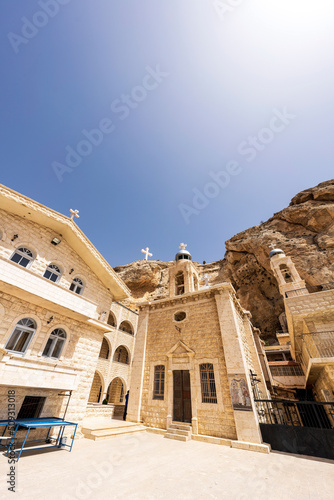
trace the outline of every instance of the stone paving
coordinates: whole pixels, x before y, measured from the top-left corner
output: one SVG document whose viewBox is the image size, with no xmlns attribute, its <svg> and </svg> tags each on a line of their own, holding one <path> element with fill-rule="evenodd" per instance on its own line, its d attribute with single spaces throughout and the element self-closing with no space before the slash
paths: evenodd
<svg viewBox="0 0 334 500">
<path fill-rule="evenodd" d="M 182 442 L 165 439 L 161 436 L 147 432 L 143 432 L 129 436 L 123 436 L 96 442 L 85 439 L 76 441 L 71 453 L 64 450 L 49 450 L 24 453 L 16 466 L 17 487 L 15 495 L 7 491 L 6 478 L 9 468 L 6 458 L 0 454 L 0 499 L 50 500 L 123 499 L 136 500 L 185 499 L 272 500 L 324 500 L 333 498 L 334 484 L 334 461 L 274 453 L 268 455 L 195 441 Z"/>
</svg>

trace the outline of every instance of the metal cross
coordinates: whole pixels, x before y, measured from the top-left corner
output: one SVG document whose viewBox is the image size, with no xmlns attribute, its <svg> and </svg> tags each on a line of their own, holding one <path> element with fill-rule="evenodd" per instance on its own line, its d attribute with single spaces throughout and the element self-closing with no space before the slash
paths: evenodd
<svg viewBox="0 0 334 500">
<path fill-rule="evenodd" d="M 153 254 L 149 252 L 149 247 L 146 247 L 145 251 L 143 248 L 141 251 L 141 252 L 145 254 L 145 258 L 146 262 L 148 260 L 148 256 L 151 256 L 149 257 L 153 256 Z"/>
<path fill-rule="evenodd" d="M 70 209 L 71 216 L 70 217 L 73 222 L 75 216 L 75 218 L 77 218 L 81 217 L 77 214 L 79 214 L 79 210 L 76 210 Z"/>
<path fill-rule="evenodd" d="M 274 250 L 276 247 L 276 245 L 272 243 L 268 246 L 270 247 Z"/>
<path fill-rule="evenodd" d="M 180 249 L 185 250 L 185 249 L 187 246 L 187 244 L 181 243 L 179 247 Z"/>
</svg>

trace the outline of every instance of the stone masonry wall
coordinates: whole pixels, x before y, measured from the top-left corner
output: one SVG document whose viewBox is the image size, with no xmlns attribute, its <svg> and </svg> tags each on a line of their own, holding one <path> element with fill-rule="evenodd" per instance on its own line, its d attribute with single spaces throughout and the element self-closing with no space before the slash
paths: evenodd
<svg viewBox="0 0 334 500">
<path fill-rule="evenodd" d="M 48 264 L 53 263 L 60 267 L 62 274 L 58 284 L 68 290 L 72 282 L 73 278 L 77 277 L 81 278 L 85 285 L 82 296 L 90 300 L 99 305 L 100 312 L 109 310 L 112 298 L 109 292 L 94 273 L 67 243 L 65 239 L 56 234 L 50 229 L 4 211 L 0 209 L 0 232 L 2 235 L 0 245 L 0 258 L 9 259 L 17 247 L 25 246 L 31 250 L 36 257 L 29 268 L 33 272 L 42 277 Z M 51 240 L 56 236 L 61 239 L 61 243 L 56 246 L 51 244 Z M 19 236 L 13 241 L 10 240 L 17 234 Z M 69 274 L 72 268 L 75 271 Z"/>
<path fill-rule="evenodd" d="M 198 430 L 200 434 L 236 439 L 236 434 L 232 406 L 224 358 L 224 354 L 216 306 L 214 298 L 208 299 L 202 296 L 199 300 L 189 301 L 184 305 L 180 299 L 171 307 L 160 308 L 150 312 L 146 351 L 141 417 L 144 424 L 153 427 L 166 428 L 168 391 L 173 391 L 172 387 L 165 387 L 164 401 L 153 400 L 153 376 L 154 364 L 164 364 L 167 370 L 167 353 L 180 339 L 189 348 L 195 352 L 193 360 L 194 368 L 192 387 L 196 386 L 196 394 L 192 394 L 192 399 L 196 398 L 197 406 Z M 222 404 L 202 403 L 199 373 L 199 367 L 200 363 L 212 363 L 218 368 L 215 372 L 216 389 Z M 185 310 L 187 317 L 185 321 L 179 322 L 174 322 L 174 313 Z M 180 333 L 175 326 L 182 328 Z M 165 378 L 167 386 L 167 373 Z"/>
</svg>

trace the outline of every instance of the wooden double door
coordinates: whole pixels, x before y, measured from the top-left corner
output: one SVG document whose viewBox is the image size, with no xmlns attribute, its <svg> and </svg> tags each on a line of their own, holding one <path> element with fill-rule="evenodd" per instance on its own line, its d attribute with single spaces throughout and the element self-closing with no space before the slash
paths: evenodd
<svg viewBox="0 0 334 500">
<path fill-rule="evenodd" d="M 191 403 L 190 375 L 188 370 L 174 370 L 173 373 L 173 420 L 178 422 L 182 422 L 191 423 L 192 414 Z"/>
</svg>

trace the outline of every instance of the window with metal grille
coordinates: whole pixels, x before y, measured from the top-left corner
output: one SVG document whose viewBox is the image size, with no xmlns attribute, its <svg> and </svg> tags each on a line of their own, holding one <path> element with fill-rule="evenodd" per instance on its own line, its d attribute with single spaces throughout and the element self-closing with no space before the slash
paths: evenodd
<svg viewBox="0 0 334 500">
<path fill-rule="evenodd" d="M 215 382 L 214 375 L 213 364 L 206 363 L 200 365 L 200 377 L 201 381 L 202 401 L 204 403 L 217 403 L 217 398 Z"/>
<path fill-rule="evenodd" d="M 156 367 L 155 365 L 154 376 L 154 377 L 153 399 L 162 400 L 164 399 L 164 394 L 165 372 L 165 366 L 163 365 L 157 365 Z"/>
<path fill-rule="evenodd" d="M 36 324 L 34 320 L 30 318 L 23 318 L 18 322 L 6 344 L 5 349 L 9 350 L 14 352 L 25 353 L 36 330 Z"/>
<path fill-rule="evenodd" d="M 20 409 L 17 418 L 18 419 L 38 418 L 42 411 L 46 398 L 44 397 L 26 396 Z"/>
<path fill-rule="evenodd" d="M 16 249 L 14 253 L 11 257 L 10 260 L 18 264 L 23 267 L 28 267 L 34 259 L 34 255 L 33 255 L 32 251 L 25 247 L 21 247 L 17 249 Z"/>
<path fill-rule="evenodd" d="M 59 280 L 61 275 L 61 271 L 58 266 L 54 264 L 50 264 L 45 271 L 43 276 L 51 281 L 56 283 Z"/>
<path fill-rule="evenodd" d="M 73 292 L 78 294 L 81 295 L 83 291 L 84 285 L 83 281 L 79 278 L 78 277 L 74 278 L 70 286 L 70 291 L 74 291 Z"/>
<path fill-rule="evenodd" d="M 52 331 L 42 354 L 44 356 L 58 359 L 60 356 L 66 340 L 66 332 L 62 329 L 58 328 Z"/>
</svg>

